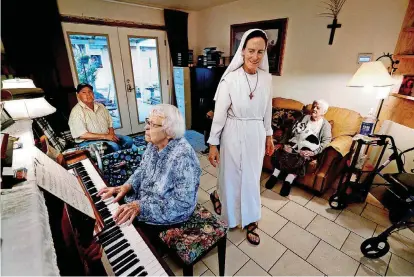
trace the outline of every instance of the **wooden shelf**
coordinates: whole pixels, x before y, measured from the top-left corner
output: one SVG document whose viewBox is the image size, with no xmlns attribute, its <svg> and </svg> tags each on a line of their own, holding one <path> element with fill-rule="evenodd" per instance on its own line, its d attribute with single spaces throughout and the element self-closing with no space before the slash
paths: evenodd
<svg viewBox="0 0 414 277">
<path fill-rule="evenodd" d="M 395 54 L 394 53 L 393 58 L 398 59 L 414 59 L 414 54 L 409 54 L 403 55 L 405 54 L 398 55 L 400 54 Z"/>
<path fill-rule="evenodd" d="M 402 30 L 405 32 L 414 32 L 414 27 L 407 27 Z"/>
<path fill-rule="evenodd" d="M 409 96 L 396 93 L 391 93 L 391 97 L 392 96 L 400 98 L 414 101 L 414 96 Z"/>
</svg>

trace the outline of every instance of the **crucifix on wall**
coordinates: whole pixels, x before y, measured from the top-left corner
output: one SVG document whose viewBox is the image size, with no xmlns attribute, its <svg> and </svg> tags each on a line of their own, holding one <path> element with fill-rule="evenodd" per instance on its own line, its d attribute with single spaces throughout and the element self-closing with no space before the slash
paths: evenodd
<svg viewBox="0 0 414 277">
<path fill-rule="evenodd" d="M 320 13 L 319 16 L 333 18 L 333 20 L 332 24 L 327 25 L 327 29 L 331 29 L 329 41 L 329 45 L 332 45 L 335 34 L 335 32 L 337 28 L 341 28 L 342 24 L 339 24 L 337 19 L 338 15 L 342 8 L 346 0 L 331 0 L 327 2 L 323 2 L 324 6 L 324 8 L 328 10 L 328 12 Z"/>
<path fill-rule="evenodd" d="M 341 28 L 342 24 L 338 24 L 337 22 L 337 18 L 334 18 L 332 24 L 327 25 L 327 28 L 331 29 L 329 41 L 329 45 L 332 45 L 335 33 L 335 31 L 337 28 Z"/>
</svg>

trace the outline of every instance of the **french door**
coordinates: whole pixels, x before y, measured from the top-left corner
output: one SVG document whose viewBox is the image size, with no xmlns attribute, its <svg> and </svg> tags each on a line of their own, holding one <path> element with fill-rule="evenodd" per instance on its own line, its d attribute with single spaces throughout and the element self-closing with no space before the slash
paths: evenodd
<svg viewBox="0 0 414 277">
<path fill-rule="evenodd" d="M 170 98 L 168 80 L 170 66 L 166 43 L 165 31 L 102 26 L 82 24 L 62 23 L 74 83 L 89 83 L 94 87 L 95 101 L 104 104 L 109 111 L 111 115 L 116 133 L 125 135 L 144 131 L 145 121 L 152 106 L 161 103 L 168 103 Z"/>
</svg>

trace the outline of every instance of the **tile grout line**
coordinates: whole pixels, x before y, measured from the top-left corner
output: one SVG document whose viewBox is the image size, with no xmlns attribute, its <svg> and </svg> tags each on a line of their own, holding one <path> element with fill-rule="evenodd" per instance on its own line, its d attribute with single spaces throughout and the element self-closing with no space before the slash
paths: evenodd
<svg viewBox="0 0 414 277">
<path fill-rule="evenodd" d="M 343 252 L 342 249 L 342 248 L 350 236 L 350 234 L 353 232 L 349 232 L 347 236 L 339 249 L 342 253 Z"/>
<path fill-rule="evenodd" d="M 252 258 L 246 254 L 249 258 L 247 262 L 242 265 L 232 276 L 235 276 L 248 262 L 252 260 Z M 245 254 L 242 250 L 239 251 L 241 251 Z M 238 248 L 237 245 L 236 247 Z"/>
<path fill-rule="evenodd" d="M 308 256 L 305 261 L 319 271 L 326 276 L 328 275 L 326 274 L 320 269 L 319 269 L 310 262 L 308 260 L 311 255 L 320 243 L 323 240 L 319 239 L 318 243 L 316 245 L 309 255 Z M 300 257 L 299 254 L 298 256 Z"/>
<path fill-rule="evenodd" d="M 270 274 L 270 272 L 269 272 L 277 263 L 284 255 L 288 250 L 291 251 L 290 249 L 285 246 L 286 249 L 282 254 L 273 264 L 269 269 L 269 271 L 264 270 L 266 271 L 266 272 Z"/>
</svg>

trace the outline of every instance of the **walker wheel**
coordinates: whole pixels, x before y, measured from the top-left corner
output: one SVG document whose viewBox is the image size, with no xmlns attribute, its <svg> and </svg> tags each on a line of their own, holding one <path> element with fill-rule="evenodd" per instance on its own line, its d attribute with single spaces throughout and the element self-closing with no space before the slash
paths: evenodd
<svg viewBox="0 0 414 277">
<path fill-rule="evenodd" d="M 372 259 L 381 257 L 388 253 L 390 246 L 388 242 L 387 243 L 387 238 L 379 237 L 373 237 L 364 241 L 361 245 L 360 249 L 364 256 Z"/>
<path fill-rule="evenodd" d="M 347 205 L 343 197 L 341 197 L 338 193 L 334 193 L 329 199 L 329 204 L 331 207 L 332 208 L 336 210 L 343 210 Z"/>
<path fill-rule="evenodd" d="M 389 213 L 389 220 L 394 224 L 398 222 L 402 219 L 404 214 L 400 211 L 390 210 Z"/>
</svg>

